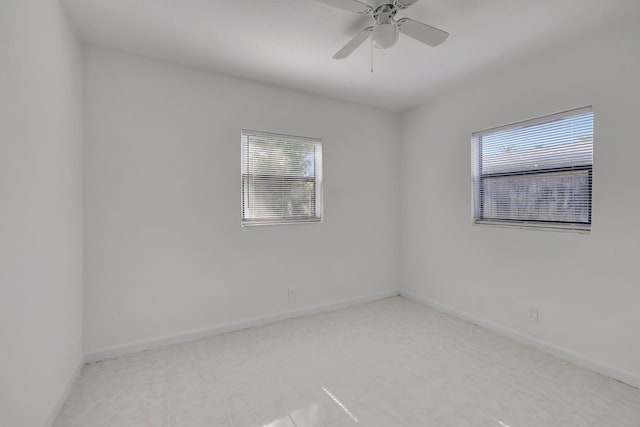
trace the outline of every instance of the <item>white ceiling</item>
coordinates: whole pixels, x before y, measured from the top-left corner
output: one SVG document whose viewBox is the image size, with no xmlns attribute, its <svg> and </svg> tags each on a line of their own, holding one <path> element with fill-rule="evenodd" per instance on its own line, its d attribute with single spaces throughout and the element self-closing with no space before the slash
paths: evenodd
<svg viewBox="0 0 640 427">
<path fill-rule="evenodd" d="M 640 0 L 422 0 L 397 16 L 408 16 L 450 32 L 451 36 L 442 46 L 431 48 L 405 36 L 391 49 L 374 51 L 374 73 L 370 74 L 371 46 L 367 42 L 345 61 L 332 60 L 332 55 L 362 28 L 370 24 L 371 19 L 310 0 L 63 0 L 82 39 L 136 53 L 314 93 L 326 95 L 396 111 L 402 111 L 418 104 L 442 86 L 484 71 L 497 64 L 568 41 L 590 31 L 596 31 L 640 16 Z M 381 0 L 370 0 L 373 6 Z"/>
</svg>

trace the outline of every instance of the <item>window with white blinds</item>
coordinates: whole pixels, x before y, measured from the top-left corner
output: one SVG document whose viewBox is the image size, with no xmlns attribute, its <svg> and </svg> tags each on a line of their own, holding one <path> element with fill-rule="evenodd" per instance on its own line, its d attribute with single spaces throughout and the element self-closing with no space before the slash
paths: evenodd
<svg viewBox="0 0 640 427">
<path fill-rule="evenodd" d="M 491 223 L 589 230 L 591 225 L 593 150 L 593 112 L 591 106 L 476 133 L 472 137 L 473 157 L 474 209 L 476 223 Z"/>
<path fill-rule="evenodd" d="M 317 139 L 244 130 L 241 135 L 242 213 L 242 225 L 255 225 L 306 222 L 320 222 L 322 217 L 322 143 Z"/>
</svg>

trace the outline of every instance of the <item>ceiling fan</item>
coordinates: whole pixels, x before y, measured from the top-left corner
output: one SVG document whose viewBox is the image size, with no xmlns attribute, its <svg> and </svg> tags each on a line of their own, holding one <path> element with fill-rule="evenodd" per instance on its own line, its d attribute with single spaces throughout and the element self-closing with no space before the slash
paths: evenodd
<svg viewBox="0 0 640 427">
<path fill-rule="evenodd" d="M 433 47 L 440 45 L 447 39 L 450 33 L 408 18 L 403 18 L 396 21 L 395 16 L 399 10 L 405 9 L 414 4 L 417 0 L 383 0 L 378 6 L 374 7 L 358 0 L 316 0 L 323 3 L 363 15 L 375 18 L 375 25 L 365 28 L 333 56 L 334 59 L 343 59 L 347 57 L 371 36 L 373 46 L 380 49 L 387 49 L 396 44 L 400 32 L 419 41 Z"/>
</svg>

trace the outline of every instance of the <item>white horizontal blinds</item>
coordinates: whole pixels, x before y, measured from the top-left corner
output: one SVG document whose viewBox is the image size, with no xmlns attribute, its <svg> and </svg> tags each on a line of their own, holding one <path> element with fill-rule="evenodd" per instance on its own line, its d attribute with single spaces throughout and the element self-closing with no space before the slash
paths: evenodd
<svg viewBox="0 0 640 427">
<path fill-rule="evenodd" d="M 243 131 L 242 138 L 242 223 L 275 223 L 299 221 L 312 221 L 320 219 L 321 153 L 320 141 L 284 135 L 262 133 L 250 131 Z"/>
<path fill-rule="evenodd" d="M 475 169 L 476 219 L 485 220 L 573 224 L 587 228 L 591 221 L 592 171 L 593 159 L 593 113 L 591 108 L 586 108 L 474 134 L 476 164 Z"/>
</svg>

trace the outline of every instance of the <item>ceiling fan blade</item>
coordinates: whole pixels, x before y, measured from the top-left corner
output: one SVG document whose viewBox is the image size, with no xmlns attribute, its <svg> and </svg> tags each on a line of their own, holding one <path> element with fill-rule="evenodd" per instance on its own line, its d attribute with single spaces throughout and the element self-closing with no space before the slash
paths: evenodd
<svg viewBox="0 0 640 427">
<path fill-rule="evenodd" d="M 408 18 L 404 18 L 397 21 L 400 32 L 409 36 L 417 40 L 433 47 L 440 45 L 448 38 L 449 33 L 439 29 Z"/>
<path fill-rule="evenodd" d="M 344 59 L 347 57 L 364 42 L 368 38 L 374 27 L 371 26 L 364 29 L 358 34 L 341 49 L 332 57 L 335 59 Z"/>
<path fill-rule="evenodd" d="M 394 5 L 395 3 L 396 8 L 401 9 L 405 9 L 417 2 L 419 0 L 394 0 Z"/>
<path fill-rule="evenodd" d="M 315 0 L 335 7 L 341 8 L 346 10 L 364 15 L 368 15 L 373 12 L 373 8 L 369 5 L 358 0 Z"/>
</svg>

